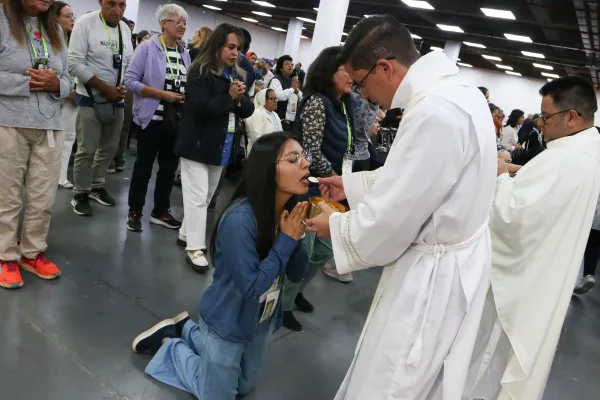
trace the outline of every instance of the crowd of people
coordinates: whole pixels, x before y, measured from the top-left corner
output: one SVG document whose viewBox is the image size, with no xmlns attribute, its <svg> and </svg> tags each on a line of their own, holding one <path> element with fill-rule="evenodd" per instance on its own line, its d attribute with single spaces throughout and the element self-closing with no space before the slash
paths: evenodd
<svg viewBox="0 0 600 400">
<path fill-rule="evenodd" d="M 127 230 L 142 232 L 145 201 L 154 163 L 158 164 L 150 222 L 176 231 L 188 263 L 195 272 L 206 273 L 214 266 L 213 281 L 201 297 L 198 323 L 185 312 L 154 325 L 133 339 L 133 351 L 154 353 L 145 373 L 160 381 L 191 393 L 200 399 L 230 399 L 252 392 L 262 369 L 270 335 L 283 326 L 296 332 L 304 329 L 292 312 L 312 312 L 315 307 L 303 294 L 319 271 L 343 284 L 353 282 L 353 271 L 385 266 L 356 354 L 336 399 L 385 399 L 392 392 L 407 398 L 538 398 L 545 385 L 571 291 L 582 295 L 595 285 L 594 274 L 600 251 L 600 216 L 592 221 L 600 191 L 600 137 L 592 122 L 597 106 L 592 85 L 580 78 L 560 78 L 541 87 L 542 113 L 527 116 L 519 109 L 508 115 L 491 102 L 489 89 L 470 86 L 457 77 L 458 69 L 440 51 L 420 56 L 407 29 L 390 16 L 374 16 L 361 21 L 348 36 L 345 45 L 325 48 L 306 71 L 287 54 L 270 63 L 251 50 L 251 33 L 229 23 L 197 30 L 188 46 L 183 40 L 189 23 L 184 7 L 171 3 L 160 6 L 156 13 L 160 36 L 135 31 L 135 22 L 123 19 L 127 0 L 100 0 L 100 8 L 76 19 L 70 6 L 62 1 L 5 0 L 0 7 L 0 200 L 0 288 L 15 289 L 24 285 L 21 269 L 48 280 L 61 276 L 59 267 L 46 258 L 48 232 L 57 188 L 73 189 L 73 213 L 90 218 L 94 214 L 90 199 L 108 208 L 117 204 L 105 187 L 107 173 L 124 172 L 126 145 L 134 135 L 138 148 L 129 186 Z M 228 167 L 242 159 L 243 168 L 236 190 L 209 236 L 206 223 Z M 386 160 L 379 155 L 371 140 L 384 120 L 401 126 Z M 171 214 L 171 191 L 179 178 L 182 191 L 184 216 L 177 218 Z M 584 276 L 574 285 L 586 242 Z M 510 386 L 501 379 L 506 370 L 515 374 Z M 74 149 L 73 180 L 68 180 L 68 166 Z M 25 208 L 20 241 L 17 237 L 21 210 Z"/>
</svg>

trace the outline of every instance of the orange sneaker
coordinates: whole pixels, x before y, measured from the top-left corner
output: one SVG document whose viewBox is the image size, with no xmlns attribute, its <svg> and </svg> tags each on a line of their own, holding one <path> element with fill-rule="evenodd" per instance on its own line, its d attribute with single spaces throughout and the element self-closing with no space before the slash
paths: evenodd
<svg viewBox="0 0 600 400">
<path fill-rule="evenodd" d="M 22 257 L 20 261 L 20 267 L 26 271 L 36 274 L 39 277 L 46 280 L 50 280 L 58 278 L 61 274 L 61 272 L 54 263 L 50 261 L 45 257 L 44 253 L 40 253 L 35 259 L 30 259 Z"/>
<path fill-rule="evenodd" d="M 0 261 L 0 287 L 11 289 L 15 289 L 19 288 L 23 286 L 23 281 L 19 270 L 17 261 Z"/>
</svg>

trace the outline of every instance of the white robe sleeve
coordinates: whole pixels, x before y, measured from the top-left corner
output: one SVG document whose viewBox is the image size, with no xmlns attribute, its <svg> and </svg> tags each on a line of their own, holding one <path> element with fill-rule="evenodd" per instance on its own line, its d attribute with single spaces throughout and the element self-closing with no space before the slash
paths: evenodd
<svg viewBox="0 0 600 400">
<path fill-rule="evenodd" d="M 344 178 L 345 188 L 352 210 L 347 213 L 335 213 L 330 218 L 331 237 L 337 269 L 340 274 L 371 267 L 387 265 L 398 259 L 411 245 L 426 222 L 443 202 L 459 178 L 465 162 L 463 157 L 469 136 L 470 123 L 455 105 L 445 100 L 434 97 L 426 97 L 405 116 L 384 167 L 374 174 L 353 174 Z M 373 177 L 377 180 L 369 182 Z M 371 190 L 365 194 L 371 185 Z"/>
</svg>

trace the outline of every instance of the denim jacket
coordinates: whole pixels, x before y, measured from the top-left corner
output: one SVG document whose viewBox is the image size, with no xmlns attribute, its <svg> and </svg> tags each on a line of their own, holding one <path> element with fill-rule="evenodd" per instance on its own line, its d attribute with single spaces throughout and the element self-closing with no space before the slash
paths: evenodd
<svg viewBox="0 0 600 400">
<path fill-rule="evenodd" d="M 237 202 L 228 209 L 219 223 L 214 260 L 215 269 L 212 283 L 201 298 L 199 310 L 201 317 L 212 330 L 225 340 L 238 343 L 252 342 L 260 317 L 261 306 L 259 300 L 261 295 L 267 292 L 277 277 L 283 283 L 285 274 L 292 283 L 302 281 L 308 266 L 308 257 L 303 240 L 297 241 L 283 233 L 279 233 L 266 259 L 260 260 L 257 248 L 257 225 L 253 210 L 249 202 L 245 199 Z M 283 293 L 282 289 L 274 315 L 274 332 L 281 327 L 283 315 L 281 304 Z"/>
</svg>

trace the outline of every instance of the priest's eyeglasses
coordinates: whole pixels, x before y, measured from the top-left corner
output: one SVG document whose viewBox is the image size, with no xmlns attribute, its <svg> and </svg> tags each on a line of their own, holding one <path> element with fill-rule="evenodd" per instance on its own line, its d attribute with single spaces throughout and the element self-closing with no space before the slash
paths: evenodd
<svg viewBox="0 0 600 400">
<path fill-rule="evenodd" d="M 304 150 L 301 154 L 296 152 L 293 152 L 285 156 L 281 159 L 276 162 L 278 163 L 284 161 L 286 161 L 292 164 L 294 164 L 298 166 L 301 166 L 302 159 L 304 159 L 310 164 L 312 164 L 312 157 L 310 153 Z"/>
<path fill-rule="evenodd" d="M 574 111 L 581 117 L 582 115 L 579 111 L 571 109 L 566 109 L 568 110 L 563 110 L 555 113 L 546 115 L 547 114 L 541 113 L 540 118 L 543 123 L 546 124 L 546 122 L 554 116 L 557 115 L 561 114 L 566 113 L 572 110 Z"/>
<path fill-rule="evenodd" d="M 361 89 L 368 78 L 373 72 L 376 68 L 378 64 L 377 61 L 373 66 L 359 83 L 354 85 L 354 90 L 355 90 L 360 93 L 360 89 Z M 395 60 L 396 56 L 393 56 L 385 58 L 385 60 L 390 61 Z"/>
</svg>

